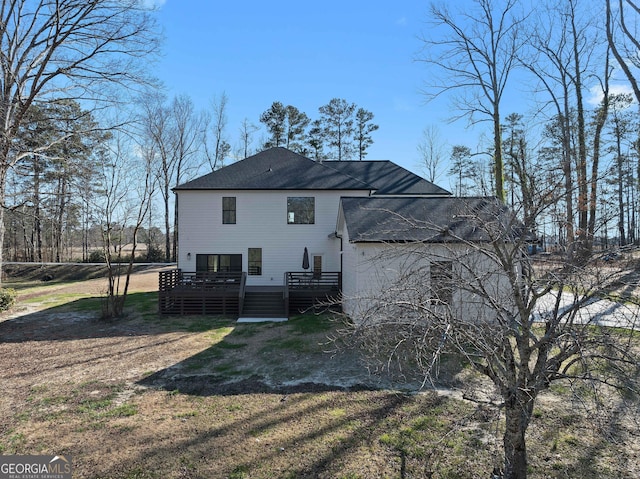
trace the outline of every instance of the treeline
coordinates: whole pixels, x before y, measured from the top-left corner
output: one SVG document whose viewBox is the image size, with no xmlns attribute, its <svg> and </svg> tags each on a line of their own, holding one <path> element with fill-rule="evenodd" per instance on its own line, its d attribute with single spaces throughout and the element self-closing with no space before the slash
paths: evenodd
<svg viewBox="0 0 640 479">
<path fill-rule="evenodd" d="M 363 160 L 367 154 L 367 150 L 373 142 L 371 134 L 380 127 L 372 122 L 374 114 L 343 99 L 334 98 L 326 105 L 319 107 L 319 118 L 312 121 L 306 114 L 294 106 L 290 105 L 285 106 L 279 101 L 274 102 L 260 117 L 260 122 L 264 124 L 269 134 L 269 139 L 264 143 L 265 148 L 282 146 L 319 161 L 330 158 L 337 160 Z"/>
<path fill-rule="evenodd" d="M 516 0 L 476 0 L 463 9 L 448 8 L 434 3 L 430 9 L 431 29 L 424 37 L 423 61 L 428 69 L 426 93 L 429 100 L 444 96 L 452 101 L 454 118 L 467 118 L 472 125 L 487 124 L 478 144 L 462 143 L 439 149 L 433 130 L 427 130 L 420 146 L 427 170 L 433 175 L 441 159 L 456 194 L 493 194 L 514 208 L 528 227 L 555 247 L 575 258 L 587 257 L 595 246 L 637 244 L 640 233 L 637 216 L 640 180 L 638 109 L 640 94 L 636 79 L 638 42 L 635 32 L 640 20 L 640 5 L 634 1 L 578 1 L 530 3 Z"/>
<path fill-rule="evenodd" d="M 177 219 L 172 188 L 176 185 L 236 160 L 237 154 L 248 155 L 273 146 L 283 146 L 319 160 L 327 158 L 345 159 L 364 158 L 373 140 L 370 134 L 379 127 L 372 123 L 373 114 L 342 99 L 334 99 L 319 109 L 320 117 L 312 122 L 308 116 L 295 107 L 276 102 L 257 119 L 265 127 L 261 139 L 255 137 L 262 130 L 245 120 L 240 131 L 241 149 L 232 150 L 226 122 L 228 99 L 225 94 L 214 100 L 212 111 L 198 111 L 186 94 L 169 99 L 159 91 L 150 91 L 136 99 L 129 109 L 127 119 L 114 127 L 101 124 L 104 119 L 94 111 L 83 109 L 78 101 L 70 100 L 34 102 L 28 110 L 16 136 L 15 147 L 23 156 L 7 176 L 4 255 L 10 261 L 95 261 L 105 253 L 104 246 L 140 244 L 139 259 L 151 261 L 173 261 L 176 255 L 177 241 Z M 152 204 L 134 239 L 130 223 L 133 219 L 129 213 L 136 202 Z M 145 198 L 138 198 L 142 191 L 138 182 L 146 178 L 151 183 L 144 188 Z"/>
<path fill-rule="evenodd" d="M 505 163 L 504 180 L 507 203 L 513 208 L 522 210 L 523 217 L 530 218 L 536 217 L 540 236 L 544 236 L 551 249 L 562 249 L 570 243 L 571 235 L 578 235 L 575 223 L 579 216 L 577 205 L 581 205 L 575 159 L 576 151 L 572 149 L 564 162 L 563 135 L 559 117 L 554 117 L 542 126 L 541 134 L 527 127 L 525 116 L 512 112 L 502 125 L 502 141 Z M 640 116 L 631 94 L 610 94 L 606 100 L 609 112 L 603 122 L 604 100 L 589 112 L 585 129 L 588 143 L 593 145 L 598 125 L 601 123 L 599 135 L 600 152 L 599 165 L 593 164 L 593 154 L 588 155 L 588 164 L 593 170 L 589 183 L 597 200 L 593 202 L 591 215 L 593 223 L 592 243 L 602 249 L 640 243 L 640 136 Z M 494 192 L 493 170 L 490 156 L 475 153 L 467 145 L 454 145 L 450 151 L 448 172 L 453 191 L 459 195 L 485 195 Z M 577 136 L 575 113 L 569 121 L 568 135 Z M 573 216 L 573 222 L 567 222 L 567 216 Z M 568 215 L 568 207 L 572 208 L 572 215 Z M 547 194 L 546 200 L 539 195 Z M 538 211 L 544 205 L 544 211 Z"/>
</svg>

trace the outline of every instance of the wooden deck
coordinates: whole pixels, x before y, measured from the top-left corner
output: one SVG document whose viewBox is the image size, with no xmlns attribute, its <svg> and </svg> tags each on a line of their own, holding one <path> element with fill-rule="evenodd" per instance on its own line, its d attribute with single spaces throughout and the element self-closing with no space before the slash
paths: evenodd
<svg viewBox="0 0 640 479">
<path fill-rule="evenodd" d="M 285 275 L 284 287 L 285 303 L 287 315 L 310 310 L 328 309 L 335 310 L 341 310 L 341 306 L 340 297 L 342 289 L 342 275 L 338 272 L 324 272 L 320 273 L 308 272 L 287 272 Z"/>
<path fill-rule="evenodd" d="M 301 272 L 286 272 L 283 286 L 246 286 L 247 273 L 183 273 L 180 269 L 159 272 L 159 310 L 161 314 L 174 315 L 215 315 L 233 317 L 242 316 L 246 292 L 281 292 L 287 316 L 309 310 L 323 308 L 340 309 L 339 299 L 341 290 L 341 274 L 337 272 L 307 273 Z"/>
<path fill-rule="evenodd" d="M 159 310 L 161 314 L 192 315 L 205 315 L 238 316 L 242 313 L 246 284 L 246 273 L 208 273 L 186 274 L 180 270 L 160 271 L 159 284 Z"/>
</svg>

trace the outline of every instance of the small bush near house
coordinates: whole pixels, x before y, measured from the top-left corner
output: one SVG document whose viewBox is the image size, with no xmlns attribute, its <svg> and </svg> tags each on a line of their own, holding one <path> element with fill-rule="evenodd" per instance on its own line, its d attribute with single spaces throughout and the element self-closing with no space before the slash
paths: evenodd
<svg viewBox="0 0 640 479">
<path fill-rule="evenodd" d="M 16 300 L 16 293 L 15 289 L 11 288 L 0 288 L 0 311 L 6 311 L 14 305 Z"/>
</svg>

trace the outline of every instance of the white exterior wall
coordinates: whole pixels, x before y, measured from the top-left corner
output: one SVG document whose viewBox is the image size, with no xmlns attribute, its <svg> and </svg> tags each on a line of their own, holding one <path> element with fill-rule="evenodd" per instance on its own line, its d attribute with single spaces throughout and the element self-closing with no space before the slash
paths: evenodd
<svg viewBox="0 0 640 479">
<path fill-rule="evenodd" d="M 341 239 L 328 237 L 335 232 L 340 196 L 368 196 L 368 191 L 312 191 L 308 190 L 274 191 L 177 191 L 179 215 L 178 266 L 185 272 L 195 272 L 197 254 L 242 254 L 243 271 L 248 271 L 248 248 L 262 248 L 262 276 L 247 275 L 247 285 L 282 285 L 285 271 L 301 271 L 304 248 L 308 248 L 312 268 L 313 255 L 322 255 L 322 271 L 341 271 L 340 249 Z M 315 197 L 315 224 L 310 225 L 296 224 L 287 224 L 287 197 Z M 222 197 L 236 197 L 236 224 L 222 224 Z"/>
<path fill-rule="evenodd" d="M 343 267 L 342 282 L 343 304 L 343 311 L 348 313 L 349 305 L 350 301 L 358 296 L 358 254 L 357 245 L 350 242 L 347 228 L 342 224 L 342 231 L 338 232 L 342 234 L 342 244 L 343 250 L 342 257 Z"/>
<path fill-rule="evenodd" d="M 452 260 L 454 269 L 454 281 L 485 288 L 487 294 L 504 306 L 509 304 L 511 293 L 509 283 L 503 272 L 499 272 L 497 264 L 492 261 L 478 248 L 455 244 L 410 244 L 400 245 L 376 243 L 347 243 L 348 233 L 344 227 L 343 234 L 345 238 L 343 257 L 345 271 L 343 275 L 343 311 L 356 322 L 368 317 L 375 317 L 386 311 L 394 311 L 394 304 L 426 302 L 431 297 L 429 264 L 434 261 Z M 493 308 L 488 307 L 482 297 L 471 293 L 468 287 L 458 288 L 454 284 L 451 311 L 458 318 L 473 321 L 494 320 L 491 316 L 496 314 Z"/>
</svg>

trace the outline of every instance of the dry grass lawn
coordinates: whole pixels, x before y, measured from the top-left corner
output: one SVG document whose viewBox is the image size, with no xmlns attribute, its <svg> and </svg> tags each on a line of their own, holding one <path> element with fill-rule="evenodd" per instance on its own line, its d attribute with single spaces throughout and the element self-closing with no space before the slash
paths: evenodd
<svg viewBox="0 0 640 479">
<path fill-rule="evenodd" d="M 367 374 L 356 352 L 329 355 L 325 337 L 336 326 L 325 318 L 306 316 L 284 324 L 242 325 L 221 318 L 159 317 L 156 313 L 157 270 L 135 274 L 127 318 L 113 322 L 99 321 L 99 295 L 104 289 L 104 280 L 17 283 L 22 301 L 14 311 L 0 317 L 0 385 L 0 454 L 71 454 L 76 478 L 421 478 L 487 478 L 498 456 L 501 424 L 497 412 L 487 407 L 459 399 L 460 391 L 408 393 L 400 388 L 412 386 Z M 615 407 L 606 415 L 593 418 L 562 384 L 542 398 L 528 436 L 532 478 L 640 478 L 638 403 L 635 398 L 612 398 Z M 452 364 L 449 371 L 459 379 L 469 372 Z"/>
</svg>

